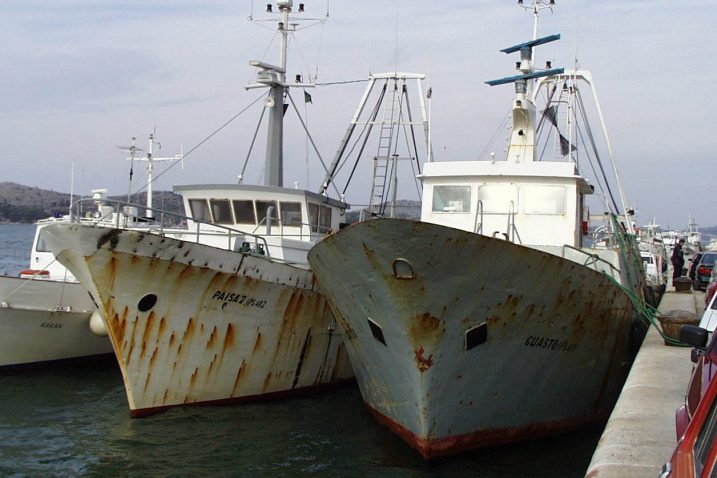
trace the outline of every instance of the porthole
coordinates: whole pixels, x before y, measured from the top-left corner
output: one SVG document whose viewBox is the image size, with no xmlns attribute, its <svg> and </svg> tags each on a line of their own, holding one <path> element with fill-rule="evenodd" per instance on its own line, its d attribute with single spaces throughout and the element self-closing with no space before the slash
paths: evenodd
<svg viewBox="0 0 717 478">
<path fill-rule="evenodd" d="M 157 296 L 154 294 L 148 294 L 141 298 L 137 305 L 139 312 L 146 312 L 153 308 L 157 301 Z"/>
</svg>

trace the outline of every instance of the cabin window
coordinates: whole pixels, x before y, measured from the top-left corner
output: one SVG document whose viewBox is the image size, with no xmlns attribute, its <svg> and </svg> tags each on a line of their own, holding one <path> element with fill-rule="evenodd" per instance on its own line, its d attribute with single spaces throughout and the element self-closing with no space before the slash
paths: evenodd
<svg viewBox="0 0 717 478">
<path fill-rule="evenodd" d="M 212 213 L 214 219 L 214 223 L 221 224 L 233 224 L 234 222 L 231 211 L 230 200 L 219 200 L 211 199 L 210 202 Z"/>
<path fill-rule="evenodd" d="M 321 205 L 309 203 L 309 220 L 312 232 L 325 233 L 330 229 L 331 223 L 331 208 Z"/>
<path fill-rule="evenodd" d="M 49 247 L 48 247 L 41 229 L 38 236 L 38 238 L 37 243 L 35 249 L 36 252 L 50 252 Z"/>
<path fill-rule="evenodd" d="M 252 200 L 233 200 L 232 202 L 233 206 L 235 219 L 237 224 L 249 224 L 253 225 L 256 224 L 256 217 Z"/>
<path fill-rule="evenodd" d="M 295 202 L 280 202 L 281 210 L 281 221 L 284 226 L 299 226 L 302 224 L 301 203 Z"/>
<path fill-rule="evenodd" d="M 201 221 L 211 222 L 210 210 L 206 199 L 190 199 L 189 202 L 191 214 L 193 219 Z"/>
<path fill-rule="evenodd" d="M 278 207 L 276 201 L 261 201 L 257 200 L 256 203 L 257 216 L 261 225 L 266 225 L 267 221 L 266 219 L 269 214 L 272 219 L 278 219 Z"/>
<path fill-rule="evenodd" d="M 518 201 L 517 200 L 517 188 L 512 184 L 506 183 L 504 184 L 493 184 L 483 185 L 478 188 L 478 199 L 481 203 L 483 213 L 490 214 L 508 214 L 511 212 L 517 212 Z"/>
<path fill-rule="evenodd" d="M 566 198 L 567 194 L 565 186 L 526 186 L 523 188 L 523 201 L 525 214 L 532 215 L 562 215 L 566 213 Z"/>
<path fill-rule="evenodd" d="M 470 208 L 471 190 L 470 186 L 434 186 L 433 191 L 433 196 L 432 211 L 437 212 L 464 213 L 470 212 Z"/>
</svg>

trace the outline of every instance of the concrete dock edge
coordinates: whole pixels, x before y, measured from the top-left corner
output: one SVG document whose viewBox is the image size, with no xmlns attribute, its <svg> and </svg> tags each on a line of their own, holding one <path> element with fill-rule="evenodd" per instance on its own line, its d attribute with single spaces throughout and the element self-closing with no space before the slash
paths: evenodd
<svg viewBox="0 0 717 478">
<path fill-rule="evenodd" d="M 657 477 L 663 464 L 670 459 L 676 443 L 675 412 L 683 403 L 693 364 L 690 359 L 691 348 L 687 347 L 666 346 L 658 331 L 652 326 L 647 334 L 626 381 L 620 396 L 604 430 L 586 473 L 587 478 L 622 478 Z M 700 293 L 685 293 L 667 292 L 663 297 L 658 310 L 663 314 L 673 310 L 682 310 L 700 315 L 704 309 L 704 295 Z"/>
</svg>

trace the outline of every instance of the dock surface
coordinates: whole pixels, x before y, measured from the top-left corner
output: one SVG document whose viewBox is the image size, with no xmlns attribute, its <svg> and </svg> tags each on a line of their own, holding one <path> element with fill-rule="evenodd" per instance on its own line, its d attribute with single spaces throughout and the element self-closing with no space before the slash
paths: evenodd
<svg viewBox="0 0 717 478">
<path fill-rule="evenodd" d="M 650 327 L 615 407 L 601 437 L 586 474 L 587 478 L 624 478 L 657 477 L 663 464 L 670 459 L 676 445 L 675 412 L 683 403 L 692 368 L 690 347 L 667 346 L 657 330 Z M 668 291 L 663 297 L 658 310 L 663 315 L 673 310 L 684 310 L 700 316 L 704 310 L 704 294 L 699 292 L 680 293 Z"/>
</svg>

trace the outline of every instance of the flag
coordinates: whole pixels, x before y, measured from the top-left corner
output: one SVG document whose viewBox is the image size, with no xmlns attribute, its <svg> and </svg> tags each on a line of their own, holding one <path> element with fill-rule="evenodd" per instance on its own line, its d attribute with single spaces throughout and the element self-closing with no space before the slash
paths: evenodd
<svg viewBox="0 0 717 478">
<path fill-rule="evenodd" d="M 569 146 L 569 141 L 561 134 L 560 135 L 560 145 L 562 157 L 568 155 L 569 151 L 568 152 Z M 570 146 L 570 150 L 572 151 L 576 151 L 577 147 L 573 144 L 571 145 Z"/>
<path fill-rule="evenodd" d="M 305 103 L 312 103 L 312 98 L 310 94 L 304 90 L 304 95 Z"/>
<path fill-rule="evenodd" d="M 543 113 L 546 118 L 555 126 L 557 126 L 556 108 L 553 106 L 548 107 Z"/>
</svg>

